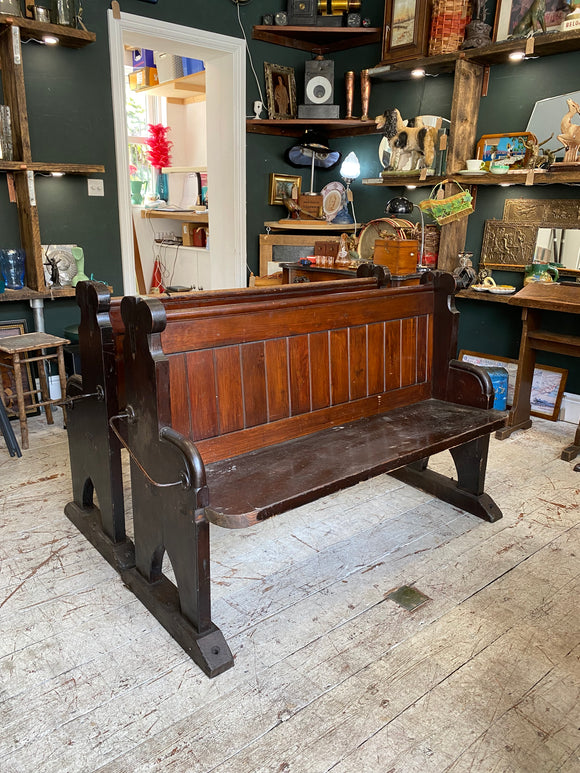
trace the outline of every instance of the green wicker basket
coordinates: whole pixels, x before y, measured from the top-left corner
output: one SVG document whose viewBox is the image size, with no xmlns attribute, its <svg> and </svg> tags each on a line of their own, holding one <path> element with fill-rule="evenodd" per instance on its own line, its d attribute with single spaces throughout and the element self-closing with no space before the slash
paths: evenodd
<svg viewBox="0 0 580 773">
<path fill-rule="evenodd" d="M 460 189 L 460 192 L 449 197 L 443 198 L 436 198 L 438 192 L 441 191 L 445 181 L 435 186 L 431 192 L 429 199 L 419 202 L 418 206 L 425 213 L 430 214 L 440 226 L 460 219 L 466 217 L 474 211 L 472 204 L 473 198 L 469 191 L 456 183 Z"/>
</svg>

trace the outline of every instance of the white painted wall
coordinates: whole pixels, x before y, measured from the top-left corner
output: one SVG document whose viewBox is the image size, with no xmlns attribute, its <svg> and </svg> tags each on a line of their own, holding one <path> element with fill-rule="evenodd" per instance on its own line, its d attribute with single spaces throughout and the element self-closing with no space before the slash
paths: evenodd
<svg viewBox="0 0 580 773">
<path fill-rule="evenodd" d="M 209 216 L 211 239 L 210 288 L 242 287 L 246 285 L 245 134 L 245 46 L 244 40 L 123 13 L 118 20 L 108 11 L 112 90 L 114 115 L 124 288 L 126 294 L 137 293 L 133 254 L 133 228 L 128 174 L 128 153 L 126 139 L 124 76 L 124 44 L 137 46 L 203 60 L 206 66 L 207 115 L 207 162 L 211 204 Z"/>
</svg>

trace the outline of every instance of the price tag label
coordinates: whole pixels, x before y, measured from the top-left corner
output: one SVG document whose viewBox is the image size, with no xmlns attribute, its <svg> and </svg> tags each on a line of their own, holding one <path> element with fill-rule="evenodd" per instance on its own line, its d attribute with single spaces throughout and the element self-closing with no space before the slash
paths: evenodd
<svg viewBox="0 0 580 773">
<path fill-rule="evenodd" d="M 534 37 L 528 37 L 526 41 L 526 43 L 525 52 L 526 56 L 533 55 L 535 47 L 535 41 Z"/>
<path fill-rule="evenodd" d="M 21 65 L 21 52 L 20 31 L 19 27 L 13 25 L 12 30 L 13 61 L 15 65 Z"/>
<path fill-rule="evenodd" d="M 526 186 L 530 186 L 534 184 L 534 171 L 535 170 L 531 169 L 527 171 L 525 183 Z"/>
<path fill-rule="evenodd" d="M 30 206 L 36 207 L 35 185 L 34 182 L 34 172 L 29 170 L 27 173 L 28 190 L 29 196 Z"/>
<path fill-rule="evenodd" d="M 425 180 L 427 176 L 427 168 L 425 167 L 420 170 L 420 174 L 419 179 L 421 181 Z"/>
<path fill-rule="evenodd" d="M 7 173 L 7 183 L 9 198 L 10 203 L 16 203 L 16 194 L 14 176 L 12 173 Z"/>
<path fill-rule="evenodd" d="M 439 150 L 446 150 L 448 141 L 448 137 L 447 133 L 445 133 L 439 136 Z"/>
</svg>

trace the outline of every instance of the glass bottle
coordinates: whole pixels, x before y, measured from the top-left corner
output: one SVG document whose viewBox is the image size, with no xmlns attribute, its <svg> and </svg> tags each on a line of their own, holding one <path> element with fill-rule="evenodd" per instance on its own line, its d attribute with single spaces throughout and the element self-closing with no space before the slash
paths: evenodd
<svg viewBox="0 0 580 773">
<path fill-rule="evenodd" d="M 51 23 L 59 25 L 76 27 L 76 13 L 75 0 L 52 0 L 51 15 Z"/>
</svg>

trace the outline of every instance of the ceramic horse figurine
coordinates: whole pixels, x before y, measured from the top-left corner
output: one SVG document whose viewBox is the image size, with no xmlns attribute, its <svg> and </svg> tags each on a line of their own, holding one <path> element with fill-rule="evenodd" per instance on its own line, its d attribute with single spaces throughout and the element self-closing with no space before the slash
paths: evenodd
<svg viewBox="0 0 580 773">
<path fill-rule="evenodd" d="M 580 106 L 571 99 L 567 99 L 568 112 L 563 117 L 561 123 L 561 133 L 558 137 L 558 139 L 566 149 L 564 160 L 565 163 L 579 163 L 578 158 L 578 151 L 580 143 L 580 125 L 572 123 L 572 118 L 576 115 L 580 115 Z"/>
</svg>

